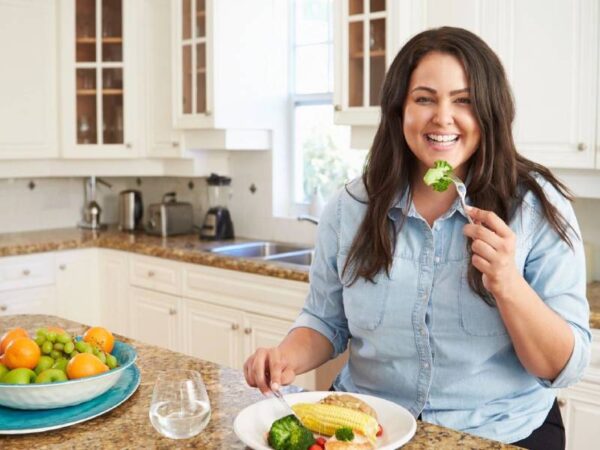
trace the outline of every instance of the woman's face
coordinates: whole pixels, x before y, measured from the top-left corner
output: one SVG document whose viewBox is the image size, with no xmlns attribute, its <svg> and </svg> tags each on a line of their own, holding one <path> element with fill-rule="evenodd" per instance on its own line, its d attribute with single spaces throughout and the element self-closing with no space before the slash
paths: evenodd
<svg viewBox="0 0 600 450">
<path fill-rule="evenodd" d="M 404 108 L 403 130 L 407 143 L 418 161 L 420 176 L 438 160 L 445 160 L 451 164 L 458 176 L 463 177 L 467 174 L 465 164 L 477 149 L 480 141 L 480 129 L 472 108 L 467 75 L 462 65 L 456 57 L 445 53 L 431 52 L 423 57 L 411 75 L 407 97 Z"/>
</svg>

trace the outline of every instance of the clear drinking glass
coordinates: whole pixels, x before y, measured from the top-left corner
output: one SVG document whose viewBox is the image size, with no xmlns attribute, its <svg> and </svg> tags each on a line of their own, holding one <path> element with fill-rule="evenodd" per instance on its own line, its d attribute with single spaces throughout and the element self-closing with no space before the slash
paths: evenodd
<svg viewBox="0 0 600 450">
<path fill-rule="evenodd" d="M 164 436 L 174 439 L 183 439 L 192 437 L 200 433 L 209 423 L 211 414 L 211 407 L 204 383 L 199 372 L 191 370 L 167 370 L 159 374 L 155 384 L 149 414 L 151 422 L 155 429 Z"/>
</svg>

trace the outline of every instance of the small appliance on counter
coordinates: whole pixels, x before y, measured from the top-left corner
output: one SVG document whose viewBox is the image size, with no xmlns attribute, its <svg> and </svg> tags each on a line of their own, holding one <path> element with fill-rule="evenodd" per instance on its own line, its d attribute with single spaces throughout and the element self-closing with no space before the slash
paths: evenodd
<svg viewBox="0 0 600 450">
<path fill-rule="evenodd" d="M 234 231 L 232 222 L 228 207 L 230 196 L 230 188 L 231 178 L 212 173 L 207 179 L 208 189 L 208 203 L 209 207 L 201 229 L 200 238 L 210 240 L 234 239 Z"/>
<path fill-rule="evenodd" d="M 131 231 L 139 230 L 143 215 L 143 205 L 141 192 L 137 190 L 124 190 L 119 193 L 119 230 L 131 232 Z"/>
<path fill-rule="evenodd" d="M 165 236 L 171 236 L 181 234 L 189 234 L 193 232 L 193 213 L 191 203 L 177 201 L 175 192 L 170 192 L 163 195 L 162 203 L 156 204 L 150 204 L 148 208 L 148 219 L 146 223 L 145 230 L 148 234 Z"/>
<path fill-rule="evenodd" d="M 95 230 L 105 229 L 107 225 L 101 223 L 101 214 L 102 210 L 100 206 L 96 201 L 96 183 L 101 183 L 111 189 L 112 185 L 100 178 L 95 176 L 91 176 L 84 181 L 85 204 L 82 213 L 82 220 L 77 225 L 79 228 Z"/>
</svg>

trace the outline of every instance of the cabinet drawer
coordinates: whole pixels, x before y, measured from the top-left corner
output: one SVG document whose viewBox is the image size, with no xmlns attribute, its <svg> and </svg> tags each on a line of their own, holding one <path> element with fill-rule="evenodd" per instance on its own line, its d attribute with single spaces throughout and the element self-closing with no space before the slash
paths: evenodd
<svg viewBox="0 0 600 450">
<path fill-rule="evenodd" d="M 131 285 L 145 288 L 178 296 L 181 292 L 181 269 L 178 263 L 158 258 L 135 256 L 130 259 L 129 281 Z"/>
<path fill-rule="evenodd" d="M 57 312 L 55 289 L 53 286 L 46 286 L 20 290 L 0 292 L 0 316 L 19 314 L 44 314 L 55 315 Z"/>
<path fill-rule="evenodd" d="M 0 258 L 0 291 L 48 285 L 54 284 L 55 280 L 54 265 L 54 254 L 38 254 L 32 255 Z"/>
</svg>

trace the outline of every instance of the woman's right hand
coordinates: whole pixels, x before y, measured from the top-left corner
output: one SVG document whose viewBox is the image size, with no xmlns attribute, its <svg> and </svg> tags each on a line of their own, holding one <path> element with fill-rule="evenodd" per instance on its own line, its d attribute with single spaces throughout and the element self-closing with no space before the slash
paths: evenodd
<svg viewBox="0 0 600 450">
<path fill-rule="evenodd" d="M 269 348 L 259 348 L 244 362 L 244 372 L 245 378 L 249 386 L 258 388 L 264 395 L 272 390 L 278 390 L 281 386 L 290 384 L 295 378 L 295 372 L 286 356 L 281 351 L 278 346 Z"/>
</svg>

